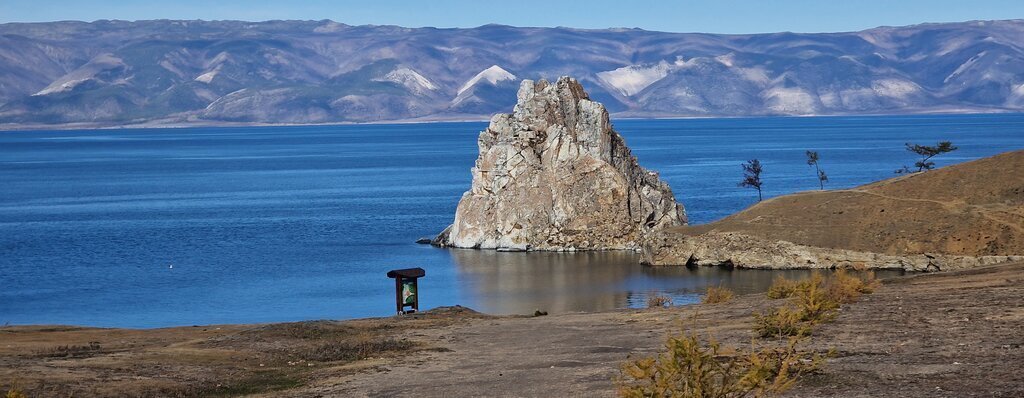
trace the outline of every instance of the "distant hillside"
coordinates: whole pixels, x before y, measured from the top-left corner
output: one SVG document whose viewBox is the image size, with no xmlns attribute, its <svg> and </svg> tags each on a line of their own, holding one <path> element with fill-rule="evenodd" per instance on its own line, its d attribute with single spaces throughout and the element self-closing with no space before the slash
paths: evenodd
<svg viewBox="0 0 1024 398">
<path fill-rule="evenodd" d="M 1024 151 L 1014 151 L 988 158 L 895 178 L 846 190 L 812 191 L 772 198 L 714 223 L 669 229 L 651 248 L 658 264 L 686 264 L 693 255 L 711 263 L 734 262 L 733 258 L 745 257 L 753 265 L 781 268 L 800 265 L 828 266 L 863 263 L 876 267 L 901 267 L 913 270 L 931 260 L 918 257 L 923 264 L 912 264 L 896 257 L 922 255 L 951 257 L 943 261 L 950 267 L 961 268 L 979 262 L 952 257 L 1024 256 Z M 846 251 L 878 254 L 883 256 L 866 256 Z"/>
<path fill-rule="evenodd" d="M 469 29 L 404 28 L 392 26 L 351 26 L 329 21 L 212 22 L 159 20 L 0 24 L 0 124 L 100 124 L 216 122 L 269 123 L 359 122 L 406 119 L 480 118 L 512 108 L 518 80 L 573 75 L 616 116 L 711 116 L 1024 111 L 1024 21 L 994 21 L 885 27 L 850 33 L 729 35 L 664 33 L 630 29 L 586 30 L 563 28 L 524 28 L 490 25 Z"/>
</svg>

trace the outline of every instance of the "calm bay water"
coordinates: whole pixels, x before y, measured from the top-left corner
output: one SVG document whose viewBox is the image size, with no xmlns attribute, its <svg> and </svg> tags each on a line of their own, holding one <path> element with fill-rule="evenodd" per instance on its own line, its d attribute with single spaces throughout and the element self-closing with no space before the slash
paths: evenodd
<svg viewBox="0 0 1024 398">
<path fill-rule="evenodd" d="M 777 272 L 765 271 L 641 267 L 633 253 L 503 253 L 440 249 L 414 244 L 414 239 L 435 234 L 451 222 L 458 199 L 470 184 L 469 170 L 476 155 L 476 136 L 486 123 L 441 123 L 396 125 L 0 132 L 0 324 L 69 324 L 136 327 L 380 316 L 392 314 L 393 283 L 383 275 L 388 269 L 421 266 L 428 272 L 420 284 L 422 308 L 458 304 L 493 313 L 591 311 L 642 305 L 649 293 L 669 294 L 679 303 L 692 302 L 707 285 L 724 285 L 743 292 L 763 290 Z M 1024 114 L 1002 115 L 711 119 L 681 120 L 623 120 L 614 122 L 644 166 L 658 171 L 684 203 L 693 223 L 707 223 L 755 203 L 757 193 L 737 187 L 741 161 L 757 157 L 763 162 L 767 197 L 818 187 L 813 171 L 804 162 L 804 150 L 818 150 L 830 179 L 828 188 L 845 188 L 892 176 L 893 169 L 915 161 L 902 144 L 952 140 L 961 149 L 936 160 L 942 166 L 1024 147 Z"/>
</svg>

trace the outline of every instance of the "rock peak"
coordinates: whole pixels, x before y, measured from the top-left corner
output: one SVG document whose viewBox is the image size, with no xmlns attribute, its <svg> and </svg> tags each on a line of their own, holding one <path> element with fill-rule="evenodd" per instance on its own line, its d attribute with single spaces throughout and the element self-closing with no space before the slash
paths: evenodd
<svg viewBox="0 0 1024 398">
<path fill-rule="evenodd" d="M 650 231 L 686 223 L 684 208 L 676 202 L 670 188 L 653 173 L 641 167 L 619 134 L 613 130 L 606 109 L 600 104 L 591 100 L 579 82 L 571 77 L 561 77 L 553 84 L 545 80 L 521 82 L 513 114 L 495 114 L 488 128 L 478 135 L 479 156 L 472 170 L 473 180 L 471 189 L 464 194 L 457 209 L 454 223 L 434 240 L 438 245 L 458 247 L 509 250 L 548 250 L 559 251 L 625 249 L 638 249 L 640 241 Z"/>
</svg>

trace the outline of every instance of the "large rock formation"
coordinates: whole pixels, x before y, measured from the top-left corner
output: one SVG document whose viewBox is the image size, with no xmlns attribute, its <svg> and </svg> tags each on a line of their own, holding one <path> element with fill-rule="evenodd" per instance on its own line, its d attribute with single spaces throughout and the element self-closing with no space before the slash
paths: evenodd
<svg viewBox="0 0 1024 398">
<path fill-rule="evenodd" d="M 437 245 L 466 248 L 557 251 L 639 249 L 641 239 L 651 231 L 686 224 L 684 208 L 676 202 L 670 188 L 656 174 L 641 167 L 618 133 L 612 129 L 608 113 L 602 105 L 590 100 L 580 84 L 572 78 L 562 77 L 554 85 L 542 79 L 537 82 L 526 80 L 521 83 L 513 114 L 495 114 L 488 128 L 479 135 L 479 156 L 473 169 L 472 188 L 461 197 L 453 224 L 435 239 Z"/>
</svg>

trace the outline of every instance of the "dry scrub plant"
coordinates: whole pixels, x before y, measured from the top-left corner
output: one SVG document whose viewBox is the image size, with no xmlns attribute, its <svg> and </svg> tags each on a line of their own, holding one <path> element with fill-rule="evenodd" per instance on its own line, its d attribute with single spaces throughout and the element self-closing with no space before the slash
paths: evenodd
<svg viewBox="0 0 1024 398">
<path fill-rule="evenodd" d="M 666 344 L 667 351 L 654 357 L 647 357 L 629 361 L 624 365 L 616 382 L 620 396 L 631 398 L 649 397 L 718 398 L 761 397 L 779 394 L 792 386 L 799 377 L 818 368 L 824 357 L 813 353 L 799 350 L 800 338 L 792 338 L 786 346 L 757 348 L 753 343 L 750 352 L 743 352 L 730 348 L 724 348 L 711 336 L 703 343 L 696 333 L 683 331 L 680 335 L 669 338 Z"/>
<path fill-rule="evenodd" d="M 862 278 L 848 273 L 844 270 L 838 270 L 834 275 L 829 285 L 830 293 L 834 298 L 842 303 L 850 303 L 855 301 L 863 294 L 870 294 L 882 284 L 876 278 L 873 272 L 866 273 Z"/>
<path fill-rule="evenodd" d="M 647 298 L 647 308 L 659 308 L 668 306 L 672 306 L 673 301 L 670 297 L 662 295 L 652 295 Z"/>
<path fill-rule="evenodd" d="M 7 392 L 6 391 L 5 398 L 27 398 L 27 396 L 20 390 L 15 387 L 11 387 Z"/>
<path fill-rule="evenodd" d="M 828 280 L 816 273 L 810 279 L 798 282 L 777 278 L 767 292 L 770 298 L 778 298 L 789 297 L 789 303 L 766 313 L 755 314 L 755 332 L 762 337 L 802 336 L 809 335 L 813 326 L 822 323 L 832 321 L 841 305 L 854 302 L 863 294 L 871 294 L 879 284 L 873 273 L 868 273 L 863 278 L 839 270 Z"/>
<path fill-rule="evenodd" d="M 719 286 L 720 287 L 708 286 L 706 293 L 702 298 L 700 302 L 705 304 L 724 303 L 732 300 L 735 294 L 729 289 Z"/>
<path fill-rule="evenodd" d="M 767 297 L 770 299 L 780 299 L 787 298 L 793 295 L 794 292 L 810 281 L 796 281 L 788 279 L 778 274 L 773 281 L 767 292 Z"/>
<path fill-rule="evenodd" d="M 798 337 L 810 335 L 812 324 L 803 320 L 804 316 L 800 311 L 789 306 L 784 306 L 765 313 L 759 313 L 754 315 L 755 321 L 754 331 L 761 337 L 773 337 L 794 336 Z"/>
</svg>

